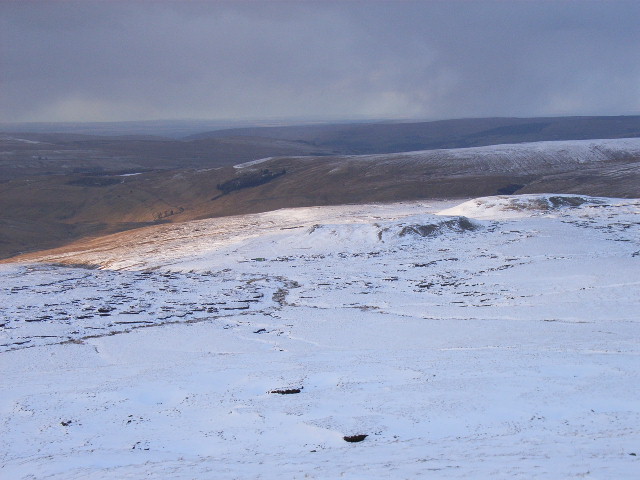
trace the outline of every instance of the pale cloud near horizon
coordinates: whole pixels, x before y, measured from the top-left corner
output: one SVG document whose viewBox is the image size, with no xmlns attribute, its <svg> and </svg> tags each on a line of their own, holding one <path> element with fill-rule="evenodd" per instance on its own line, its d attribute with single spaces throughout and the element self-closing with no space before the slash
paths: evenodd
<svg viewBox="0 0 640 480">
<path fill-rule="evenodd" d="M 603 115 L 640 113 L 640 2 L 632 1 L 244 1 L 4 1 L 0 3 L 0 121 L 97 121 L 200 118 L 213 119 L 250 119 L 271 117 L 356 118 L 446 118 L 476 116 Z"/>
</svg>

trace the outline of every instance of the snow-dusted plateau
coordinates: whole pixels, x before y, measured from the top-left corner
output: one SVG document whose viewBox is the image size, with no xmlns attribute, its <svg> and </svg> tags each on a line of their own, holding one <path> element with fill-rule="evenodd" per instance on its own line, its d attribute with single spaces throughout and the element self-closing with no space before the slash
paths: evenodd
<svg viewBox="0 0 640 480">
<path fill-rule="evenodd" d="M 464 202 L 428 202 L 304 208 L 151 227 L 103 237 L 69 250 L 41 254 L 30 262 L 0 264 L 1 305 L 0 479 L 291 479 L 295 478 L 638 479 L 640 471 L 640 200 L 545 194 L 478 198 Z"/>
</svg>

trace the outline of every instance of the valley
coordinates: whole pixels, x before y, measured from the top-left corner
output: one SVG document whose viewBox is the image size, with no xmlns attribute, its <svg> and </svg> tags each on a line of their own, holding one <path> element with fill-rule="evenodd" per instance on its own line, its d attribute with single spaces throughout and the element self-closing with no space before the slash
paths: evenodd
<svg viewBox="0 0 640 480">
<path fill-rule="evenodd" d="M 62 246 L 81 239 L 162 223 L 262 212 L 282 208 L 425 199 L 465 198 L 488 195 L 522 193 L 567 193 L 628 198 L 639 196 L 638 162 L 640 158 L 640 145 L 637 138 L 542 141 L 460 148 L 388 153 L 382 143 L 376 147 L 380 153 L 361 154 L 368 150 L 345 148 L 338 139 L 351 135 L 354 130 L 376 132 L 384 126 L 388 138 L 400 141 L 410 128 L 443 136 L 443 126 L 438 122 L 422 124 L 278 127 L 227 133 L 181 140 L 149 136 L 96 136 L 40 133 L 0 135 L 0 228 L 0 258 L 8 258 L 21 253 Z M 467 132 L 472 124 L 476 130 L 528 132 L 510 119 L 444 122 L 456 131 Z M 612 136 L 633 135 L 635 117 L 590 120 L 603 125 L 598 132 Z M 562 119 L 574 129 L 584 127 L 585 119 Z M 578 137 L 567 125 L 563 130 L 556 126 L 557 136 Z M 485 143 L 504 139 L 477 133 L 475 137 Z M 338 136 L 326 139 L 308 134 L 328 131 Z M 518 140 L 533 137 L 513 135 L 507 138 Z M 358 155 L 344 154 L 356 150 Z"/>
</svg>

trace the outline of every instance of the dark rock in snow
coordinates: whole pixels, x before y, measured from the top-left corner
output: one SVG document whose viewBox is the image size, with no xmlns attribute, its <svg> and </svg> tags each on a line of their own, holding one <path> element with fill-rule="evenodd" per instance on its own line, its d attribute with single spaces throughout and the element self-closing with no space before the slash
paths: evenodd
<svg viewBox="0 0 640 480">
<path fill-rule="evenodd" d="M 368 435 L 364 434 L 357 434 L 359 435 L 345 436 L 342 438 L 347 442 L 354 443 L 363 441 Z"/>
<path fill-rule="evenodd" d="M 300 387 L 300 388 L 287 389 L 283 389 L 273 390 L 268 393 L 285 395 L 292 394 L 296 394 L 300 393 L 303 388 L 304 387 Z"/>
</svg>

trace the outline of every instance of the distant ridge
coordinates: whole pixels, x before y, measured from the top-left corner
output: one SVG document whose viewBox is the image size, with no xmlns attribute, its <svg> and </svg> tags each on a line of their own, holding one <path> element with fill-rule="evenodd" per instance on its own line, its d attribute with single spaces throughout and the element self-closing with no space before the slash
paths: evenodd
<svg viewBox="0 0 640 480">
<path fill-rule="evenodd" d="M 271 127 L 238 128 L 201 133 L 187 137 L 187 139 L 219 138 L 233 136 L 261 137 L 307 143 L 319 148 L 332 149 L 335 153 L 346 154 L 395 153 L 407 151 L 472 147 L 511 143 L 564 140 L 574 140 L 640 137 L 640 116 L 587 116 L 583 117 L 493 118 L 457 119 L 425 122 L 312 125 Z"/>
<path fill-rule="evenodd" d="M 112 135 L 85 134 L 95 128 L 106 128 L 101 124 L 80 124 L 65 133 L 13 130 L 0 133 L 0 181 L 35 175 L 82 173 L 120 173 L 191 168 L 218 168 L 267 157 L 288 156 L 313 156 L 385 154 L 411 151 L 462 148 L 544 141 L 630 138 L 640 138 L 640 116 L 600 117 L 485 118 L 414 122 L 345 123 L 239 128 L 209 131 L 180 139 L 161 136 L 168 127 L 162 122 L 147 122 L 141 131 L 137 122 L 107 124 Z M 206 123 L 200 123 L 201 128 L 212 128 Z M 45 124 L 37 124 L 34 128 L 44 128 Z M 49 124 L 51 128 L 58 128 L 58 124 Z"/>
</svg>

